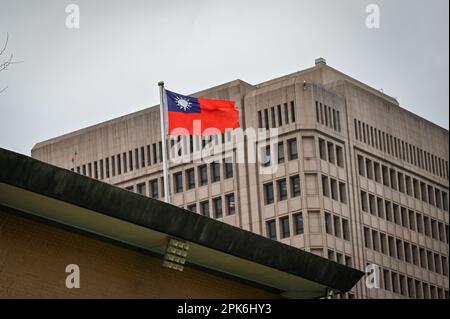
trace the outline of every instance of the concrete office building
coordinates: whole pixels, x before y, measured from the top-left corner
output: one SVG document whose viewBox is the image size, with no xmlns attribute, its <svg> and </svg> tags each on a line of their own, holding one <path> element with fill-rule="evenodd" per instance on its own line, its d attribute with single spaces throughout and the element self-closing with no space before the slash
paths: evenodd
<svg viewBox="0 0 450 319">
<path fill-rule="evenodd" d="M 239 108 L 242 128 L 279 128 L 278 145 L 256 145 L 257 150 L 264 147 L 267 153 L 275 154 L 279 169 L 272 175 L 260 174 L 261 164 L 203 164 L 194 163 L 170 165 L 173 204 L 305 250 L 361 270 L 369 263 L 379 265 L 380 288 L 368 289 L 363 280 L 341 298 L 448 298 L 449 201 L 448 196 L 448 131 L 400 107 L 397 100 L 328 66 L 323 59 L 317 59 L 314 67 L 256 85 L 237 80 L 193 94 L 212 99 L 234 100 Z M 34 158 L 152 197 L 163 197 L 159 108 L 156 106 L 37 144 L 31 152 Z"/>
</svg>

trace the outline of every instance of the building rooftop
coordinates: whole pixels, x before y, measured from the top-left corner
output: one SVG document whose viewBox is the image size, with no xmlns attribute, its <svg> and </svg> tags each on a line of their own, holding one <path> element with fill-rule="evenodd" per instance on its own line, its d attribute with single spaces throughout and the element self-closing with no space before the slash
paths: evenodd
<svg viewBox="0 0 450 319">
<path fill-rule="evenodd" d="M 133 249 L 144 250 L 161 256 L 165 254 L 168 238 L 174 238 L 187 241 L 190 246 L 187 264 L 271 289 L 286 297 L 303 298 L 316 298 L 325 296 L 330 289 L 336 292 L 347 292 L 362 278 L 362 272 L 299 249 L 284 244 L 166 203 L 130 192 L 122 189 L 42 162 L 23 155 L 0 148 L 0 206 L 6 210 L 74 231 L 83 233 Z"/>
</svg>

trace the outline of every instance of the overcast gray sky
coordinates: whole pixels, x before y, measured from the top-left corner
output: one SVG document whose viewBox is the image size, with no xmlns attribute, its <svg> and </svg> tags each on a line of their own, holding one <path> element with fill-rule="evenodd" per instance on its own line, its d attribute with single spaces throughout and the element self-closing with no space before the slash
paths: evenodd
<svg viewBox="0 0 450 319">
<path fill-rule="evenodd" d="M 9 31 L 9 51 L 23 63 L 14 65 L 6 72 L 0 73 L 0 89 L 7 85 L 8 89 L 0 95 L 0 146 L 28 155 L 34 143 L 154 105 L 159 103 L 157 82 L 162 79 L 170 89 L 187 94 L 239 78 L 250 83 L 257 83 L 313 66 L 315 57 L 324 56 L 328 64 L 398 99 L 403 107 L 447 129 L 449 124 L 449 0 L 416 1 L 408 0 L 290 0 L 256 1 L 238 0 L 122 1 L 0 0 L 0 42 Z M 365 24 L 367 4 L 378 3 L 380 10 L 380 29 L 368 29 Z M 65 22 L 67 14 L 64 8 L 72 3 L 80 6 L 80 29 L 67 29 Z"/>
</svg>

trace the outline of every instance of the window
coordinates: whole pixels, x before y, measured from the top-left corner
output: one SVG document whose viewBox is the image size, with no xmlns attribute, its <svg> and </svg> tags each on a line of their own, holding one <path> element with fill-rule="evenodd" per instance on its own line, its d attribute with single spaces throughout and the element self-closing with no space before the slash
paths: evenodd
<svg viewBox="0 0 450 319">
<path fill-rule="evenodd" d="M 346 219 L 342 219 L 342 226 L 343 236 L 344 240 L 350 241 L 350 234 L 349 221 Z"/>
<path fill-rule="evenodd" d="M 367 193 L 363 191 L 362 190 L 360 194 L 361 200 L 361 207 L 362 211 L 366 212 L 368 211 L 367 198 Z"/>
<path fill-rule="evenodd" d="M 331 178 L 330 177 L 331 189 L 331 198 L 334 200 L 338 200 L 338 196 L 337 181 L 335 179 Z"/>
<path fill-rule="evenodd" d="M 325 225 L 326 233 L 331 235 L 333 234 L 332 229 L 332 218 L 330 213 L 326 212 L 325 213 Z"/>
<path fill-rule="evenodd" d="M 158 186 L 158 180 L 156 179 L 150 181 L 150 193 L 152 198 L 157 198 L 159 197 Z"/>
<path fill-rule="evenodd" d="M 258 128 L 262 128 L 262 115 L 261 111 L 258 111 Z"/>
<path fill-rule="evenodd" d="M 187 189 L 191 189 L 195 188 L 195 175 L 193 167 L 192 169 L 190 169 L 186 170 L 186 173 Z"/>
<path fill-rule="evenodd" d="M 215 182 L 220 181 L 220 164 L 216 162 L 212 162 L 214 163 L 211 163 L 211 176 L 212 182 Z"/>
<path fill-rule="evenodd" d="M 294 215 L 294 219 L 295 235 L 300 235 L 304 233 L 303 215 L 302 213 L 298 213 Z"/>
<path fill-rule="evenodd" d="M 276 224 L 275 220 L 271 220 L 266 222 L 266 227 L 267 237 L 271 239 L 275 240 L 277 239 L 276 228 Z"/>
<path fill-rule="evenodd" d="M 323 196 L 329 197 L 330 195 L 329 190 L 329 186 L 328 177 L 324 175 L 322 175 L 322 188 Z"/>
<path fill-rule="evenodd" d="M 278 195 L 278 201 L 282 201 L 287 199 L 287 195 L 286 180 L 284 179 L 277 181 Z"/>
<path fill-rule="evenodd" d="M 339 182 L 339 198 L 340 202 L 345 203 L 343 204 L 347 203 L 346 190 L 346 184 L 342 182 Z"/>
<path fill-rule="evenodd" d="M 292 122 L 295 122 L 296 120 L 295 112 L 295 108 L 294 101 L 292 101 L 290 102 L 291 112 L 291 116 Z"/>
<path fill-rule="evenodd" d="M 180 172 L 176 172 L 178 173 L 174 173 L 175 191 L 176 193 L 180 193 L 183 192 L 183 184 L 182 173 Z"/>
<path fill-rule="evenodd" d="M 364 158 L 360 155 L 358 155 L 358 167 L 359 175 L 364 177 L 365 175 L 365 163 Z"/>
<path fill-rule="evenodd" d="M 265 203 L 266 205 L 271 204 L 274 202 L 273 184 L 271 181 L 270 183 L 264 184 L 263 189 L 264 187 L 264 191 Z"/>
<path fill-rule="evenodd" d="M 234 177 L 233 176 L 233 168 L 232 159 L 230 158 L 228 158 L 226 159 L 225 160 L 224 166 L 225 170 L 225 177 L 226 179 Z"/>
<path fill-rule="evenodd" d="M 337 216 L 333 216 L 334 235 L 335 236 L 340 238 L 341 236 L 341 229 L 340 218 Z"/>
<path fill-rule="evenodd" d="M 192 204 L 187 206 L 187 210 L 188 210 L 192 212 L 197 213 L 197 207 L 196 203 Z"/>
<path fill-rule="evenodd" d="M 198 167 L 198 171 L 200 186 L 203 186 L 207 184 L 208 182 L 207 166 L 206 165 L 202 165 Z"/>
<path fill-rule="evenodd" d="M 280 219 L 281 230 L 281 234 L 282 238 L 286 238 L 290 237 L 290 231 L 289 218 L 288 216 Z"/>
<path fill-rule="evenodd" d="M 295 175 L 290 177 L 291 191 L 291 197 L 297 197 L 301 195 L 300 183 L 300 179 L 299 175 Z"/>
<path fill-rule="evenodd" d="M 141 184 L 137 184 L 137 192 L 138 194 L 146 196 L 146 184 L 144 183 L 139 183 Z"/>
<path fill-rule="evenodd" d="M 328 162 L 329 160 L 329 162 L 334 164 L 335 160 L 334 151 L 334 147 L 333 143 L 329 142 L 327 142 Z"/>
<path fill-rule="evenodd" d="M 320 159 L 325 160 L 326 160 L 326 149 L 325 142 L 324 140 L 319 138 L 319 153 Z"/>
<path fill-rule="evenodd" d="M 343 148 L 337 145 L 336 146 L 336 157 L 337 165 L 340 167 L 344 167 Z"/>
<path fill-rule="evenodd" d="M 214 214 L 215 218 L 221 218 L 223 217 L 222 202 L 222 198 L 220 197 L 216 198 L 213 199 Z"/>
<path fill-rule="evenodd" d="M 269 167 L 271 164 L 271 154 L 270 145 L 268 145 L 261 148 L 261 162 L 263 167 Z"/>
<path fill-rule="evenodd" d="M 369 249 L 371 249 L 371 243 L 370 234 L 370 230 L 366 227 L 364 227 L 364 237 L 365 247 Z"/>
<path fill-rule="evenodd" d="M 225 196 L 226 200 L 227 213 L 228 215 L 232 215 L 235 214 L 235 199 L 234 194 L 229 194 Z"/>
<path fill-rule="evenodd" d="M 279 142 L 278 144 L 277 151 L 277 159 L 279 164 L 284 163 L 285 159 L 284 154 L 284 144 L 283 142 Z"/>
<path fill-rule="evenodd" d="M 205 201 L 200 203 L 201 209 L 201 213 L 203 216 L 210 217 L 209 202 L 210 201 Z"/>
<path fill-rule="evenodd" d="M 292 139 L 287 141 L 288 145 L 289 153 L 289 160 L 293 160 L 298 159 L 297 145 L 297 141 L 296 139 Z"/>
</svg>

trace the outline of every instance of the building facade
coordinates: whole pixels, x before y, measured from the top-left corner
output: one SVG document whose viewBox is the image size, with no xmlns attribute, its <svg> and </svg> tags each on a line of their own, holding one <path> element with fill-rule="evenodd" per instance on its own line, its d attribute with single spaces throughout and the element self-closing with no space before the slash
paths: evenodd
<svg viewBox="0 0 450 319">
<path fill-rule="evenodd" d="M 240 121 L 243 128 L 278 129 L 278 140 L 275 145 L 269 141 L 254 146 L 256 153 L 262 150 L 273 159 L 268 163 L 195 163 L 170 164 L 170 175 L 173 204 L 302 249 L 364 271 L 369 263 L 378 265 L 379 288 L 368 288 L 362 280 L 345 298 L 448 298 L 449 201 L 448 196 L 448 131 L 400 107 L 396 100 L 326 65 L 324 60 L 318 59 L 314 67 L 256 85 L 237 80 L 194 94 L 211 99 L 234 100 L 240 111 Z M 159 106 L 155 106 L 141 111 L 36 144 L 32 151 L 32 157 L 150 197 L 162 198 L 163 194 Z M 272 174 L 261 174 L 262 169 L 277 163 L 278 169 Z M 236 155 L 232 152 L 223 154 L 223 159 Z"/>
</svg>

